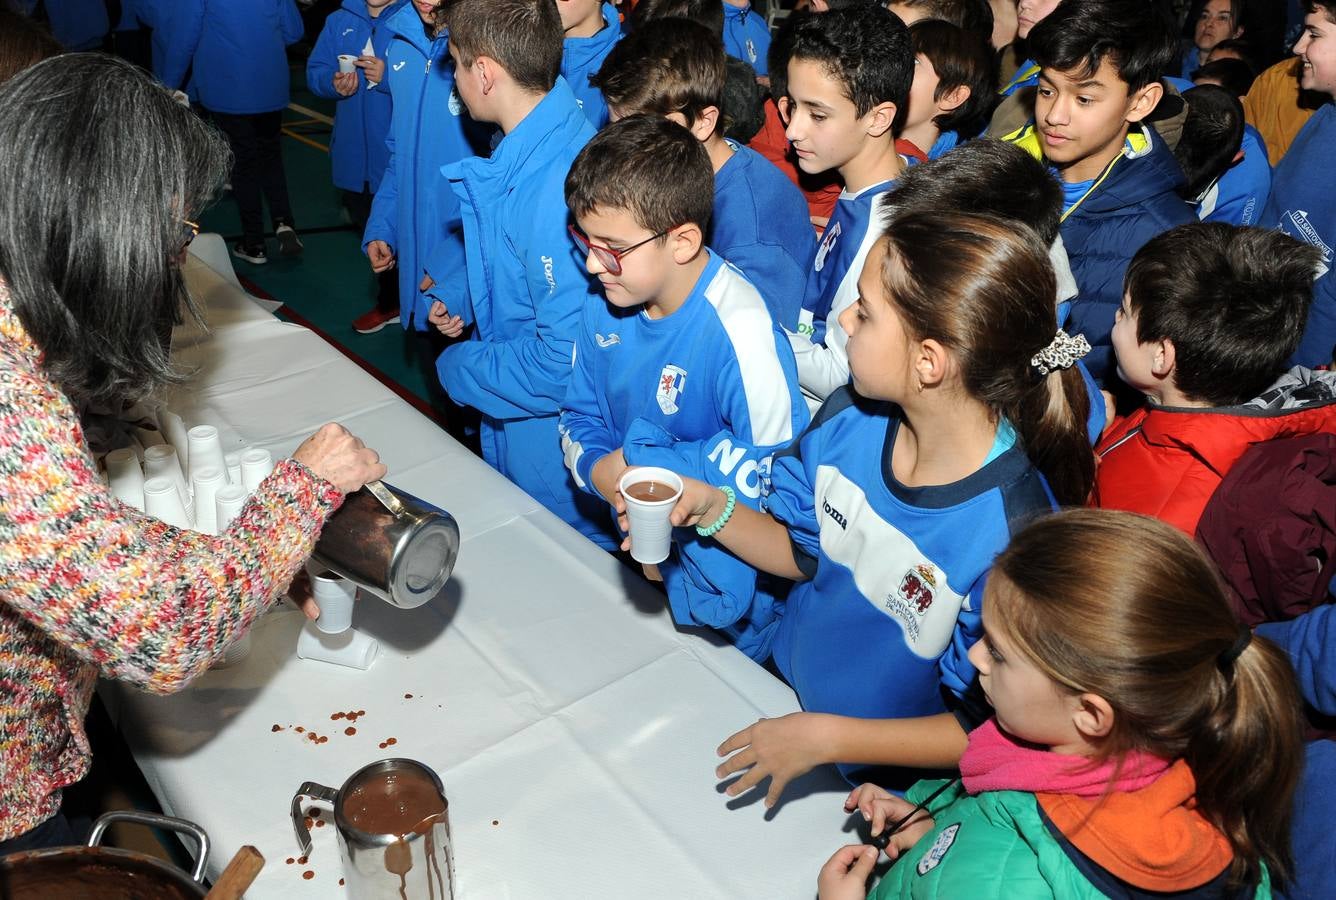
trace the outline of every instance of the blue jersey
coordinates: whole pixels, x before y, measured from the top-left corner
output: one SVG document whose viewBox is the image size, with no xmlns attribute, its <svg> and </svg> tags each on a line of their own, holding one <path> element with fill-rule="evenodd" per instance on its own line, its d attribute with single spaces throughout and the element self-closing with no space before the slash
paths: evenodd
<svg viewBox="0 0 1336 900">
<path fill-rule="evenodd" d="M 604 61 L 622 35 L 617 9 L 611 3 L 604 3 L 601 10 L 605 25 L 596 33 L 588 37 L 564 38 L 560 74 L 568 83 L 585 115 L 596 129 L 602 128 L 609 120 L 608 108 L 601 92 L 590 84 L 590 76 L 597 74 Z"/>
<path fill-rule="evenodd" d="M 1239 161 L 1230 167 L 1195 205 L 1199 220 L 1218 222 L 1239 226 L 1257 225 L 1270 195 L 1272 172 L 1264 142 L 1259 132 L 1251 125 L 1245 125 L 1241 148 L 1244 155 Z"/>
<path fill-rule="evenodd" d="M 804 277 L 817 247 L 806 200 L 796 186 L 775 166 L 751 148 L 728 141 L 734 152 L 715 176 L 715 196 L 708 244 L 713 250 L 738 267 L 762 295 L 776 323 L 788 330 L 797 329 Z"/>
<path fill-rule="evenodd" d="M 1274 171 L 1269 202 L 1258 225 L 1276 228 L 1319 249 L 1322 254 L 1321 275 L 1314 284 L 1314 294 L 1303 339 L 1288 364 L 1313 367 L 1331 364 L 1336 336 L 1336 280 L 1330 271 L 1333 266 L 1333 247 L 1336 243 L 1336 167 L 1331 166 L 1331 148 L 1336 145 L 1336 105 L 1325 103 L 1305 124 Z"/>
<path fill-rule="evenodd" d="M 995 556 L 1008 544 L 1013 524 L 1054 508 L 1046 483 L 1018 444 L 1008 447 L 963 480 L 943 486 L 908 487 L 895 479 L 890 460 L 901 418 L 894 404 L 870 401 L 843 387 L 830 397 L 800 441 L 774 458 L 771 490 L 765 502 L 770 513 L 789 528 L 796 561 L 810 579 L 792 589 L 774 641 L 774 661 L 806 710 L 869 718 L 895 718 L 931 715 L 945 711 L 944 696 L 964 697 L 977 675 L 966 654 L 980 636 L 983 582 Z"/>
<path fill-rule="evenodd" d="M 728 55 L 748 63 L 759 76 L 768 76 L 767 57 L 770 45 L 770 33 L 765 17 L 751 8 L 750 4 L 740 7 L 725 2 L 723 6 L 725 15 L 723 41 L 725 51 Z"/>
<path fill-rule="evenodd" d="M 586 305 L 576 351 L 575 366 L 560 420 L 567 464 L 578 485 L 594 495 L 590 472 L 597 460 L 621 447 L 631 465 L 659 465 L 700 480 L 733 487 L 739 501 L 757 507 L 772 451 L 791 442 L 807 422 L 806 406 L 798 392 L 793 358 L 782 331 L 774 324 L 757 290 L 733 267 L 713 253 L 683 306 L 668 316 L 652 320 L 639 307 L 627 310 L 600 303 Z M 660 566 L 676 621 L 724 629 L 744 652 L 760 660 L 767 655 L 775 617 L 773 596 L 763 587 L 757 589 L 757 572 L 718 545 L 687 528 L 676 530 L 674 554 Z"/>
<path fill-rule="evenodd" d="M 817 248 L 807 278 L 797 332 L 789 336 L 797 359 L 800 386 L 814 412 L 831 393 L 849 382 L 849 368 L 846 348 L 847 336 L 838 323 L 838 316 L 858 299 L 857 284 L 867 255 L 883 229 L 882 215 L 889 191 L 896 183 L 892 180 L 873 185 L 857 193 L 842 192 Z"/>
<path fill-rule="evenodd" d="M 564 178 L 576 156 L 595 133 L 563 78 L 558 77 L 552 90 L 500 141 L 490 158 L 471 157 L 441 169 L 461 206 L 467 255 L 466 272 L 474 329 L 472 339 L 451 345 L 440 356 L 436 366 L 443 386 L 453 401 L 473 407 L 482 414 L 480 442 L 486 460 L 558 516 L 606 548 L 615 546 L 603 507 L 577 490 L 563 464 L 557 417 L 570 378 L 573 347 L 583 306 L 598 302 L 567 230 L 569 218 L 563 191 Z"/>
<path fill-rule="evenodd" d="M 1020 65 L 1010 81 L 998 91 L 1001 96 L 1006 97 L 1020 89 L 1037 85 L 1039 75 L 1041 67 L 1031 59 L 1026 59 Z"/>
<path fill-rule="evenodd" d="M 172 34 L 164 69 L 174 80 L 182 78 L 189 67 L 193 72 L 190 90 L 207 110 L 226 114 L 247 115 L 285 110 L 290 98 L 290 77 L 285 47 L 302 39 L 305 30 L 295 0 L 233 0 L 223 3 L 200 0 L 160 0 Z M 167 82 L 169 87 L 179 87 L 177 83 Z"/>
</svg>

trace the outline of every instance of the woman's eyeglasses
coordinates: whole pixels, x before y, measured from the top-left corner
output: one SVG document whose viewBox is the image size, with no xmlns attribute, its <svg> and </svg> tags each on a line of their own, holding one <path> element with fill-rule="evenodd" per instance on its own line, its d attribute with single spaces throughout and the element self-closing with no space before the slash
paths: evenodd
<svg viewBox="0 0 1336 900">
<path fill-rule="evenodd" d="M 622 274 L 622 258 L 638 248 L 667 235 L 672 229 L 668 229 L 622 250 L 618 250 L 594 244 L 582 233 L 573 226 L 568 226 L 569 232 L 586 257 L 592 253 L 604 269 L 611 275 L 616 276 Z"/>
<path fill-rule="evenodd" d="M 181 219 L 182 231 L 182 249 L 188 248 L 200 232 L 201 226 L 193 221 Z"/>
</svg>

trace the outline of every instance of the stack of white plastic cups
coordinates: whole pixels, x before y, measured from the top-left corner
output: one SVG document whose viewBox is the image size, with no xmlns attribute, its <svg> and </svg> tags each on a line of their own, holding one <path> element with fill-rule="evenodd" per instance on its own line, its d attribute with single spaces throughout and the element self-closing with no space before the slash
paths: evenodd
<svg viewBox="0 0 1336 900">
<path fill-rule="evenodd" d="M 306 623 L 298 638 L 297 653 L 299 658 L 324 662 L 364 670 L 370 667 L 378 653 L 378 642 L 369 636 L 351 627 L 356 587 L 333 572 L 311 573 L 312 593 L 320 612 L 317 621 Z"/>
</svg>

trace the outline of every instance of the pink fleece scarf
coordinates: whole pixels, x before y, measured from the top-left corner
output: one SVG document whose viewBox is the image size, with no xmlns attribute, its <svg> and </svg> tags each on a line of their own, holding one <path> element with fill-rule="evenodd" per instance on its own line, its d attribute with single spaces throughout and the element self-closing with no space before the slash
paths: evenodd
<svg viewBox="0 0 1336 900">
<path fill-rule="evenodd" d="M 1018 740 L 1002 731 L 994 719 L 990 719 L 969 734 L 967 746 L 960 763 L 963 784 L 970 795 L 991 791 L 1012 790 L 1039 793 L 1067 794 L 1085 798 L 1097 798 L 1108 792 L 1131 792 L 1150 786 L 1168 770 L 1170 762 L 1138 750 L 1124 755 L 1120 768 L 1116 760 L 1095 764 L 1080 756 L 1055 753 Z"/>
</svg>

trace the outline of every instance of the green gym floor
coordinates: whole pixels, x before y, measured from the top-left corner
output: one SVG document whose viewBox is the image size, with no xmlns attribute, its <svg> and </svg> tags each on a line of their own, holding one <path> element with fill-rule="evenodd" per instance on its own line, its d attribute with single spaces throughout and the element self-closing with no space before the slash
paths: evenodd
<svg viewBox="0 0 1336 900">
<path fill-rule="evenodd" d="M 369 336 L 356 333 L 351 326 L 352 320 L 375 305 L 375 281 L 361 249 L 361 235 L 350 223 L 340 201 L 340 192 L 332 183 L 328 149 L 335 102 L 313 96 L 306 87 L 303 69 L 293 66 L 291 104 L 286 112 L 282 152 L 296 227 L 305 247 L 302 256 L 289 258 L 279 255 L 271 232 L 267 242 L 268 262 L 259 266 L 231 257 L 236 273 L 252 292 L 280 301 L 286 306 L 278 314 L 310 326 L 407 396 L 429 403 L 425 376 L 411 352 L 404 330 L 395 324 Z M 240 237 L 240 225 L 236 202 L 226 193 L 202 216 L 202 230 L 222 234 L 230 248 Z M 266 226 L 272 227 L 266 209 Z"/>
</svg>

